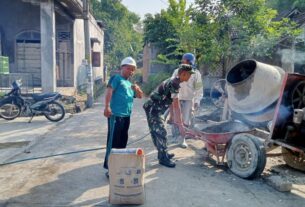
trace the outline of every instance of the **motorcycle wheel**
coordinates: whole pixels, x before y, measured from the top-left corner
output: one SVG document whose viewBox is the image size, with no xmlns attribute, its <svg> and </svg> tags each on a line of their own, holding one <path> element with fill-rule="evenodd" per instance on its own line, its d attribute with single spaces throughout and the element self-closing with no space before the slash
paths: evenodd
<svg viewBox="0 0 305 207">
<path fill-rule="evenodd" d="M 21 107 L 15 104 L 11 103 L 5 103 L 0 106 L 0 117 L 1 117 L 6 120 L 12 120 L 16 118 L 20 115 L 21 111 Z"/>
<path fill-rule="evenodd" d="M 43 112 L 45 117 L 49 120 L 53 122 L 57 122 L 63 119 L 65 115 L 65 110 L 63 106 L 59 103 L 54 101 L 55 102 L 50 102 L 47 106 L 45 111 Z"/>
</svg>

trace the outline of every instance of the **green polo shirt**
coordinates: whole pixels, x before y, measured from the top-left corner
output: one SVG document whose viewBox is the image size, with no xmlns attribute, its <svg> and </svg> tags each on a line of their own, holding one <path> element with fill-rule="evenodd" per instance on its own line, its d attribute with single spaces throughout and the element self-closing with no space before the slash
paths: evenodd
<svg viewBox="0 0 305 207">
<path fill-rule="evenodd" d="M 128 80 L 127 80 L 120 75 L 115 75 L 110 78 L 110 79 L 108 83 L 108 87 L 111 87 L 113 90 L 112 99 L 111 97 L 110 107 L 112 111 L 113 115 L 121 117 L 127 117 L 131 115 L 133 105 L 133 101 L 135 94 L 131 87 L 132 83 Z"/>
</svg>

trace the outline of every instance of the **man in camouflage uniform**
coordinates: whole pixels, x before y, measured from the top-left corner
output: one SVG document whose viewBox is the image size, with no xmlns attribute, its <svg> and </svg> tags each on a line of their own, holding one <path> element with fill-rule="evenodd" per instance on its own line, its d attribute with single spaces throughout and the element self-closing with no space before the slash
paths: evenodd
<svg viewBox="0 0 305 207">
<path fill-rule="evenodd" d="M 158 151 L 158 158 L 160 164 L 168 167 L 175 167 L 175 163 L 170 159 L 175 155 L 167 153 L 167 133 L 164 124 L 164 120 L 162 117 L 165 112 L 170 106 L 173 102 L 174 110 L 177 110 L 177 114 L 181 114 L 180 109 L 178 97 L 179 88 L 180 88 L 179 84 L 182 82 L 188 81 L 191 75 L 195 73 L 191 66 L 186 64 L 179 65 L 178 76 L 170 78 L 164 81 L 154 90 L 150 96 L 149 100 L 146 101 L 143 107 L 146 113 L 148 124 L 153 142 Z M 181 116 L 177 116 L 175 123 L 179 124 L 179 129 L 181 134 L 185 133 L 182 122 Z"/>
</svg>

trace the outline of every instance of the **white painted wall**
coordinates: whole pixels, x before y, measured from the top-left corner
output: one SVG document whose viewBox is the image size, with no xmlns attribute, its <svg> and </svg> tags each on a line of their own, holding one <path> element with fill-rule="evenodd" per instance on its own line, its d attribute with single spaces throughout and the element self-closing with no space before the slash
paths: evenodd
<svg viewBox="0 0 305 207">
<path fill-rule="evenodd" d="M 56 92 L 56 57 L 55 36 L 56 38 L 55 31 L 55 13 L 54 2 L 50 0 L 46 1 L 47 2 L 42 2 L 40 5 L 41 37 L 41 74 L 42 92 Z"/>
<path fill-rule="evenodd" d="M 89 23 L 90 31 L 90 37 L 92 38 L 96 38 L 100 41 L 99 45 L 98 43 L 94 43 L 92 50 L 92 51 L 96 52 L 100 52 L 101 56 L 100 58 L 101 62 L 101 63 L 100 67 L 93 67 L 94 80 L 103 78 L 103 74 L 104 60 L 104 33 L 102 29 L 98 26 L 93 16 L 90 16 L 90 25 Z"/>
<path fill-rule="evenodd" d="M 81 67 L 82 61 L 85 57 L 85 52 L 84 33 L 84 21 L 81 19 L 77 19 L 74 21 L 73 32 L 73 37 L 74 37 L 73 41 L 74 47 L 73 46 L 74 54 L 74 81 L 74 85 L 75 87 L 79 84 L 77 82 L 79 74 L 80 75 L 84 75 L 79 73 Z"/>
<path fill-rule="evenodd" d="M 78 85 L 77 80 L 84 79 L 77 76 L 83 76 L 84 74 L 83 68 L 81 67 L 82 63 L 82 61 L 85 57 L 85 52 L 84 31 L 84 21 L 81 19 L 76 19 L 74 23 L 73 31 L 74 37 L 74 73 L 75 85 L 76 87 Z M 104 54 L 103 50 L 104 46 L 104 33 L 97 24 L 92 15 L 90 18 L 90 37 L 93 38 L 97 38 L 100 42 L 100 44 L 95 43 L 93 48 L 92 49 L 93 51 L 102 53 L 101 54 L 101 66 L 99 67 L 93 67 L 94 80 L 95 79 L 103 78 L 103 67 L 104 63 L 103 58 Z"/>
</svg>

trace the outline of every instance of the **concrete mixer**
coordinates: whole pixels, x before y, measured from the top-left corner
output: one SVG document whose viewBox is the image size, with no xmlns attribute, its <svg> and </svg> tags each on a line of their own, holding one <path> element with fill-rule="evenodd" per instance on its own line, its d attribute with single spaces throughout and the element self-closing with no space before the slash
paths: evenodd
<svg viewBox="0 0 305 207">
<path fill-rule="evenodd" d="M 253 60 L 244 60 L 233 67 L 228 73 L 226 77 L 227 84 L 228 102 L 229 107 L 234 113 L 239 115 L 249 122 L 256 123 L 263 123 L 265 124 L 273 118 L 275 106 L 280 95 L 280 90 L 283 79 L 285 73 L 284 70 L 279 67 L 266 64 Z"/>
</svg>

